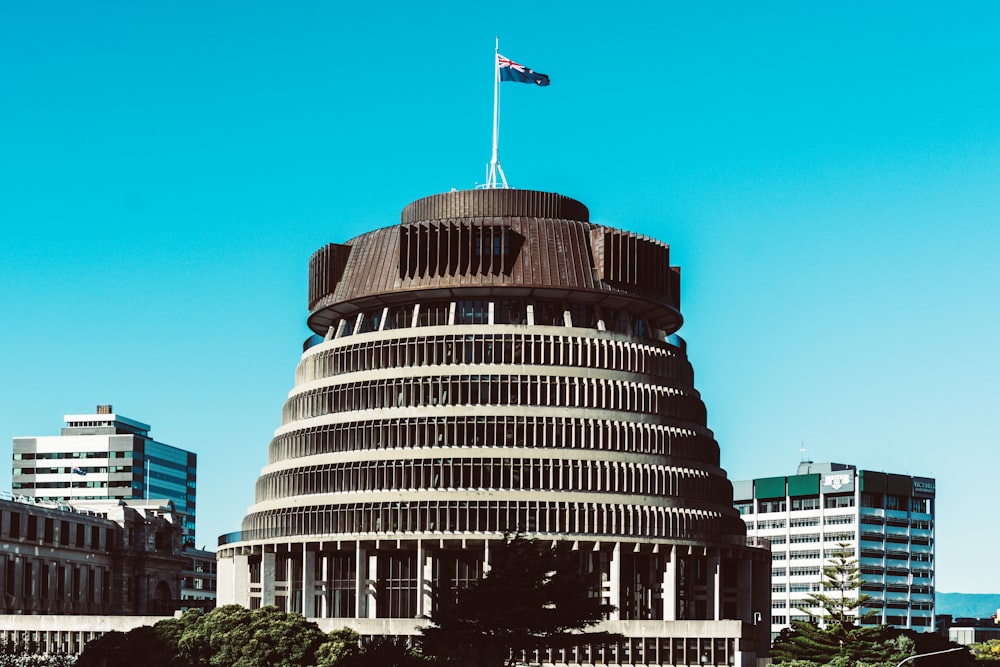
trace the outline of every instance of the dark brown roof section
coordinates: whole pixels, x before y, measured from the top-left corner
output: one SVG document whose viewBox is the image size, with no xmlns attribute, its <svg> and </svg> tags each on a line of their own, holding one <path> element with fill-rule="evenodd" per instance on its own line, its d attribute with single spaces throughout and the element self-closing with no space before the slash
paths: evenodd
<svg viewBox="0 0 1000 667">
<path fill-rule="evenodd" d="M 461 218 L 512 217 L 527 217 L 571 220 L 589 222 L 589 212 L 586 206 L 577 201 L 559 194 L 526 190 L 504 189 L 482 189 L 442 193 L 417 200 L 404 208 L 401 214 L 401 224 Z"/>
<path fill-rule="evenodd" d="M 671 332 L 679 327 L 679 268 L 669 266 L 669 246 L 653 239 L 590 223 L 586 206 L 558 194 L 516 190 L 477 190 L 446 193 L 418 200 L 403 209 L 401 225 L 372 231 L 340 245 L 331 244 L 317 251 L 310 260 L 309 325 L 318 334 L 345 315 L 396 303 L 457 298 L 536 298 L 595 304 L 637 312 Z"/>
</svg>

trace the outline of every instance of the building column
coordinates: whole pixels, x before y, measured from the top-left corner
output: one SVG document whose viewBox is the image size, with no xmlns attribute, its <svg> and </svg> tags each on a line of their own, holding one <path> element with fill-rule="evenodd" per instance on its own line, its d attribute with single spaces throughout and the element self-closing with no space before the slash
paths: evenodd
<svg viewBox="0 0 1000 667">
<path fill-rule="evenodd" d="M 261 606 L 270 606 L 275 604 L 276 553 L 268 551 L 266 545 L 261 556 Z"/>
<path fill-rule="evenodd" d="M 302 578 L 302 614 L 307 618 L 312 618 L 316 617 L 315 592 L 316 566 L 316 560 L 314 556 L 308 549 L 308 544 L 303 541 L 302 548 L 303 567 Z"/>
<path fill-rule="evenodd" d="M 330 561 L 330 557 L 322 548 L 321 543 L 318 565 L 319 568 L 316 575 L 320 592 L 319 601 L 319 607 L 315 610 L 317 618 L 327 618 L 330 614 L 331 590 L 329 579 Z"/>
<path fill-rule="evenodd" d="M 663 614 L 663 619 L 667 621 L 677 620 L 677 562 L 678 554 L 676 546 L 671 545 L 664 556 L 665 560 L 665 565 L 663 573 L 662 590 Z"/>
<path fill-rule="evenodd" d="M 367 551 L 363 549 L 360 541 L 356 542 L 355 559 L 355 618 L 368 618 L 367 593 L 368 589 L 367 572 Z"/>
<path fill-rule="evenodd" d="M 718 550 L 713 550 L 714 553 L 706 556 L 706 560 L 709 571 L 708 573 L 710 590 L 707 602 L 709 606 L 707 617 L 713 620 L 720 620 L 721 608 L 721 559 Z"/>
<path fill-rule="evenodd" d="M 434 564 L 433 557 L 424 544 L 423 540 L 417 540 L 417 601 L 416 616 L 428 616 L 433 610 L 433 568 Z"/>
<path fill-rule="evenodd" d="M 621 542 L 616 542 L 612 551 L 609 566 L 609 579 L 607 588 L 608 592 L 609 604 L 614 605 L 614 609 L 609 615 L 609 620 L 615 621 L 620 620 L 620 610 L 621 602 L 620 595 L 621 573 Z"/>
<path fill-rule="evenodd" d="M 378 618 L 377 595 L 377 591 L 380 583 L 378 578 L 379 574 L 378 562 L 379 560 L 378 552 L 374 550 L 367 556 L 368 576 L 366 583 L 366 593 L 368 613 L 368 618 Z"/>
<path fill-rule="evenodd" d="M 238 553 L 228 557 L 221 557 L 217 559 L 217 602 L 220 606 L 226 604 L 237 604 L 249 608 L 249 555 Z"/>
</svg>

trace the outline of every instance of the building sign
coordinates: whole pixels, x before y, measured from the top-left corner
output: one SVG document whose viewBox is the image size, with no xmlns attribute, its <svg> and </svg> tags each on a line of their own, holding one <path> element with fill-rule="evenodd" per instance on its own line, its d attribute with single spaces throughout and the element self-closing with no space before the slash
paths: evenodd
<svg viewBox="0 0 1000 667">
<path fill-rule="evenodd" d="M 854 491 L 854 481 L 853 472 L 846 472 L 844 473 L 827 474 L 823 476 L 822 484 L 824 492 Z"/>
<path fill-rule="evenodd" d="M 935 496 L 935 479 L 914 477 L 913 480 L 913 489 L 914 495 L 924 495 Z"/>
</svg>

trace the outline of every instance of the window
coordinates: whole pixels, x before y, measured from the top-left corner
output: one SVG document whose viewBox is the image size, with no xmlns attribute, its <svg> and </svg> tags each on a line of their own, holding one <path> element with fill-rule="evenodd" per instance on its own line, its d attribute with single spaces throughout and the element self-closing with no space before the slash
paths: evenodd
<svg viewBox="0 0 1000 667">
<path fill-rule="evenodd" d="M 792 510 L 795 511 L 819 509 L 819 498 L 817 495 L 812 497 L 792 498 L 791 501 Z"/>
<path fill-rule="evenodd" d="M 862 507 L 880 509 L 884 508 L 884 500 L 882 494 L 870 493 L 861 493 L 861 503 Z"/>
<path fill-rule="evenodd" d="M 776 499 L 772 500 L 762 500 L 758 501 L 759 505 L 759 513 L 765 513 L 782 512 L 786 511 L 786 503 L 785 499 Z"/>
<path fill-rule="evenodd" d="M 740 503 L 735 503 L 734 506 L 738 511 L 740 515 L 753 514 L 753 502 L 742 502 Z"/>
<path fill-rule="evenodd" d="M 844 494 L 842 495 L 828 495 L 824 496 L 824 507 L 828 509 L 852 507 L 854 506 L 854 494 Z"/>
</svg>

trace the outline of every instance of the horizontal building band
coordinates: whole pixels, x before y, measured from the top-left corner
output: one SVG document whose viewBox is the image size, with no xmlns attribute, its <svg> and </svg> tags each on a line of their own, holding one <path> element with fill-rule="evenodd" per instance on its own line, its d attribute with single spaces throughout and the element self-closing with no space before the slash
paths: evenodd
<svg viewBox="0 0 1000 667">
<path fill-rule="evenodd" d="M 623 454 L 646 454 L 665 457 L 664 463 L 695 462 L 716 468 L 713 472 L 718 474 L 719 447 L 709 433 L 676 426 L 632 421 L 584 419 L 572 417 L 490 414 L 455 416 L 392 416 L 379 419 L 349 420 L 363 415 L 349 413 L 341 416 L 324 416 L 322 420 L 337 418 L 345 420 L 305 427 L 300 421 L 289 426 L 298 428 L 279 433 L 272 441 L 268 459 L 272 463 L 325 453 L 374 450 L 400 450 L 441 447 L 487 447 L 528 449 L 541 448 L 616 452 Z"/>
<path fill-rule="evenodd" d="M 617 336 L 584 336 L 513 333 L 500 333 L 496 331 L 482 332 L 483 327 L 470 328 L 469 334 L 414 335 L 411 331 L 379 332 L 378 336 L 359 334 L 355 337 L 332 340 L 307 351 L 297 369 L 296 383 L 300 384 L 339 375 L 366 371 L 434 366 L 480 364 L 519 366 L 544 366 L 549 373 L 561 367 L 577 367 L 592 370 L 602 369 L 626 373 L 632 373 L 672 380 L 691 386 L 694 382 L 691 367 L 682 350 L 666 343 L 640 343 Z"/>
<path fill-rule="evenodd" d="M 304 391 L 290 397 L 283 408 L 283 422 L 288 423 L 329 413 L 392 408 L 480 405 L 493 406 L 528 406 L 541 409 L 552 407 L 618 411 L 650 414 L 700 424 L 705 422 L 705 408 L 699 397 L 677 387 L 649 385 L 596 379 L 553 376 L 485 374 L 386 379 L 366 382 L 354 382 Z"/>
<path fill-rule="evenodd" d="M 257 482 L 256 497 L 263 500 L 318 493 L 436 489 L 475 490 L 488 491 L 519 490 L 615 493 L 708 500 L 717 498 L 729 488 L 726 480 L 709 476 L 706 472 L 660 465 L 634 464 L 630 462 L 531 458 L 519 456 L 480 458 L 428 458 L 387 460 L 354 460 L 322 465 L 304 465 L 262 475 Z"/>
<path fill-rule="evenodd" d="M 351 503 L 334 506 L 310 506 L 303 504 L 272 511 L 248 514 L 243 521 L 242 531 L 245 539 L 268 539 L 299 535 L 373 534 L 383 533 L 388 537 L 407 533 L 488 532 L 556 533 L 609 537 L 635 535 L 643 535 L 649 538 L 671 538 L 687 540 L 709 539 L 715 542 L 745 543 L 745 538 L 738 530 L 737 519 L 719 512 L 629 504 L 611 505 L 587 503 L 495 501 L 479 500 L 447 501 L 430 501 Z"/>
</svg>

